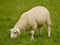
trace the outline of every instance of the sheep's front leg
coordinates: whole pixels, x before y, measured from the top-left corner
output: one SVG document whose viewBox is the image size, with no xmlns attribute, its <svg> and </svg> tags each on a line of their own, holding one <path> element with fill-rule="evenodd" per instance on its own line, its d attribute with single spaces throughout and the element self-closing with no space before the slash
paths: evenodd
<svg viewBox="0 0 60 45">
<path fill-rule="evenodd" d="M 34 40 L 34 30 L 31 30 L 31 40 Z"/>
<path fill-rule="evenodd" d="M 31 40 L 35 39 L 34 38 L 34 31 L 37 27 L 37 24 L 36 24 L 32 27 L 31 34 Z"/>
<path fill-rule="evenodd" d="M 34 31 L 37 27 L 37 23 L 34 22 L 32 26 L 31 35 L 31 40 L 35 39 L 34 38 Z"/>
</svg>

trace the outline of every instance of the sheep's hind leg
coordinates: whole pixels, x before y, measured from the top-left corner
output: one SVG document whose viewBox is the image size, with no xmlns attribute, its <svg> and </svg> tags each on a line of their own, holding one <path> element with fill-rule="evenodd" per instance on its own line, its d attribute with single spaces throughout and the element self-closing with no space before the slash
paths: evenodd
<svg viewBox="0 0 60 45">
<path fill-rule="evenodd" d="M 51 22 L 50 18 L 48 18 L 46 23 L 48 28 L 48 37 L 50 37 L 51 33 Z"/>
<path fill-rule="evenodd" d="M 51 33 L 51 28 L 52 27 L 48 26 L 48 37 L 50 37 Z"/>
<path fill-rule="evenodd" d="M 44 25 L 40 25 L 41 26 L 38 26 L 40 36 L 42 33 L 42 26 Z"/>
<path fill-rule="evenodd" d="M 42 33 L 42 27 L 39 28 L 40 36 Z"/>
</svg>

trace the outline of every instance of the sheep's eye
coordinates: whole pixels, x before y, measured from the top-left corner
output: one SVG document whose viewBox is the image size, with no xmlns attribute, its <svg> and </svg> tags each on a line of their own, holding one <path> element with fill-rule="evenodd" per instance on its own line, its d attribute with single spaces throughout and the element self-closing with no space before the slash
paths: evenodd
<svg viewBox="0 0 60 45">
<path fill-rule="evenodd" d="M 16 34 L 16 32 L 13 33 Z"/>
</svg>

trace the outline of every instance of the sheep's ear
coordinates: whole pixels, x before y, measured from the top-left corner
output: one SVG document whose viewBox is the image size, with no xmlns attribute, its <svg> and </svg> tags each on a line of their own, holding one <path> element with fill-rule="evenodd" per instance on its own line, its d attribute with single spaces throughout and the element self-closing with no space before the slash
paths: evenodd
<svg viewBox="0 0 60 45">
<path fill-rule="evenodd" d="M 17 31 L 16 33 L 19 35 L 20 35 L 20 32 Z"/>
<path fill-rule="evenodd" d="M 18 34 L 20 34 L 20 30 L 18 28 L 17 33 Z"/>
<path fill-rule="evenodd" d="M 16 32 L 17 36 L 19 33 L 17 30 Z"/>
</svg>

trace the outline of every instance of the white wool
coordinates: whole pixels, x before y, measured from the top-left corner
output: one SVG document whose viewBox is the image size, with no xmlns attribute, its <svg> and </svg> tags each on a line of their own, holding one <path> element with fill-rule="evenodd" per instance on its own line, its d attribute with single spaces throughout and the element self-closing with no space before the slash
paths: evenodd
<svg viewBox="0 0 60 45">
<path fill-rule="evenodd" d="M 14 33 L 15 30 L 19 32 L 20 35 L 20 32 L 18 31 L 24 30 L 31 27 L 32 28 L 31 33 L 32 35 L 31 35 L 31 40 L 33 40 L 34 39 L 34 31 L 36 28 L 39 27 L 42 33 L 42 29 L 41 28 L 43 24 L 45 24 L 45 22 L 48 28 L 48 37 L 50 37 L 50 33 L 51 33 L 51 19 L 50 19 L 50 14 L 47 8 L 44 7 L 43 6 L 38 6 L 31 9 L 26 12 L 22 14 L 19 20 L 18 20 L 18 22 L 16 23 L 12 32 Z M 13 36 L 11 36 L 12 38 L 17 37 L 16 36 L 12 34 Z M 18 30 L 17 30 L 18 29 Z M 13 36 L 14 36 L 14 37 Z"/>
<path fill-rule="evenodd" d="M 49 12 L 45 7 L 41 6 L 36 6 L 38 7 L 35 7 L 28 11 L 22 14 L 20 18 L 14 27 L 16 27 L 20 29 L 24 29 L 28 27 L 31 27 L 34 28 L 32 27 L 37 25 L 37 27 L 39 23 L 39 25 L 43 25 L 46 21 L 48 24 L 49 25 L 51 25 L 50 17 L 50 13 Z"/>
</svg>

